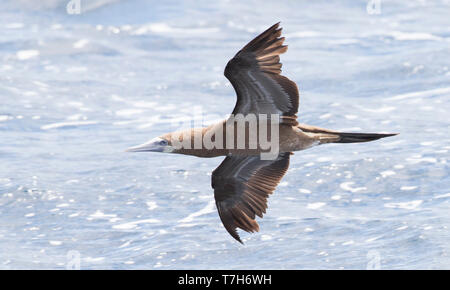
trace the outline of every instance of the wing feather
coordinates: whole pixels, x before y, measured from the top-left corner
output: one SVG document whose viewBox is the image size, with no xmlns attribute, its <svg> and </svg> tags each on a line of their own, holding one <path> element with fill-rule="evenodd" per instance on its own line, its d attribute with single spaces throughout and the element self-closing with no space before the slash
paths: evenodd
<svg viewBox="0 0 450 290">
<path fill-rule="evenodd" d="M 237 95 L 237 102 L 232 114 L 236 114 L 240 113 L 246 115 L 250 113 L 259 114 L 280 114 L 282 124 L 297 125 L 297 116 L 299 101 L 299 94 L 297 85 L 287 78 L 281 75 L 282 64 L 279 55 L 287 51 L 287 46 L 283 45 L 285 38 L 281 36 L 281 29 L 277 23 L 259 35 L 240 50 L 227 64 L 224 74 L 229 79 L 235 90 Z"/>
<path fill-rule="evenodd" d="M 237 241 L 242 242 L 237 232 L 237 228 L 250 232 L 259 231 L 259 226 L 255 219 L 256 215 L 261 218 L 266 213 L 268 196 L 273 192 L 288 168 L 289 164 L 290 152 L 281 153 L 275 160 L 261 160 L 259 156 L 228 156 L 224 160 L 213 172 L 212 177 L 212 185 L 217 207 L 221 221 L 226 229 Z"/>
</svg>

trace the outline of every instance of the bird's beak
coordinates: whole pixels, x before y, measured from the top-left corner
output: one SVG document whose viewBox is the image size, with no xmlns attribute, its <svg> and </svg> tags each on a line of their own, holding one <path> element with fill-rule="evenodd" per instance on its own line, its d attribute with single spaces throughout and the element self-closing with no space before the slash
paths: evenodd
<svg viewBox="0 0 450 290">
<path fill-rule="evenodd" d="M 161 140 L 163 140 L 159 138 L 155 138 L 143 144 L 132 147 L 129 148 L 124 151 L 129 152 L 165 152 L 168 146 L 166 145 L 161 145 Z"/>
</svg>

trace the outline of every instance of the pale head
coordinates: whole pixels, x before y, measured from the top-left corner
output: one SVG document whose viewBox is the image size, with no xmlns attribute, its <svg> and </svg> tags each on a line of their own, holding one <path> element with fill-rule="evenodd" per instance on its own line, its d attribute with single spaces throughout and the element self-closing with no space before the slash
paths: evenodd
<svg viewBox="0 0 450 290">
<path fill-rule="evenodd" d="M 126 152 L 157 152 L 170 153 L 174 151 L 174 149 L 171 145 L 171 141 L 165 136 L 161 136 L 152 139 L 149 141 L 140 145 L 139 145 L 126 149 Z"/>
</svg>

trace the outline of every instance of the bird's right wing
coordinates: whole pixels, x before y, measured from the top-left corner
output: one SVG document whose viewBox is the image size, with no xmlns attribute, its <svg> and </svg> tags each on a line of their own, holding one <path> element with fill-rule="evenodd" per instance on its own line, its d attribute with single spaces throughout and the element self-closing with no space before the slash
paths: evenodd
<svg viewBox="0 0 450 290">
<path fill-rule="evenodd" d="M 214 189 L 214 195 L 220 218 L 225 228 L 237 241 L 242 242 L 235 228 L 240 228 L 248 232 L 258 231 L 259 227 L 255 219 L 255 215 L 262 217 L 266 210 L 268 195 L 272 193 L 286 172 L 289 166 L 290 152 L 280 153 L 276 159 L 272 160 L 261 160 L 259 155 L 249 156 L 228 156 L 224 160 L 212 173 L 212 186 Z"/>
</svg>

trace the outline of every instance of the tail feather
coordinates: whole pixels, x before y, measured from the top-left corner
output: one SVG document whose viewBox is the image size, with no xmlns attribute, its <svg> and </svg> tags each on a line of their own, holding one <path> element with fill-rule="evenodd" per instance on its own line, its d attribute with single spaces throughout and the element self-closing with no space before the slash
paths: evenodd
<svg viewBox="0 0 450 290">
<path fill-rule="evenodd" d="M 363 142 L 367 142 L 383 138 L 398 135 L 393 133 L 389 134 L 375 133 L 340 133 L 340 132 L 336 134 L 340 137 L 339 140 L 334 142 L 335 143 L 350 143 Z"/>
<path fill-rule="evenodd" d="M 298 127 L 300 129 L 304 132 L 310 133 L 319 140 L 321 144 L 328 143 L 348 143 L 367 142 L 383 138 L 397 135 L 399 133 L 354 133 L 338 132 L 322 128 L 304 124 L 299 124 Z"/>
</svg>

